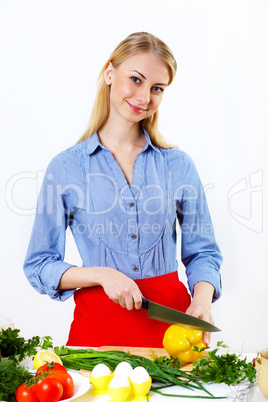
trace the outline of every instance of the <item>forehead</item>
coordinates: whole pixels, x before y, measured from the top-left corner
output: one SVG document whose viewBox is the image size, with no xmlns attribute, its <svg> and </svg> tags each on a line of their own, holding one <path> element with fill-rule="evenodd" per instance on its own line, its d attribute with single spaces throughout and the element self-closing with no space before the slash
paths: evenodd
<svg viewBox="0 0 268 402">
<path fill-rule="evenodd" d="M 122 71 L 137 71 L 143 74 L 147 78 L 157 78 L 157 82 L 168 82 L 169 78 L 169 69 L 167 64 L 153 53 L 140 53 L 132 56 L 123 61 L 119 66 L 118 69 Z"/>
</svg>

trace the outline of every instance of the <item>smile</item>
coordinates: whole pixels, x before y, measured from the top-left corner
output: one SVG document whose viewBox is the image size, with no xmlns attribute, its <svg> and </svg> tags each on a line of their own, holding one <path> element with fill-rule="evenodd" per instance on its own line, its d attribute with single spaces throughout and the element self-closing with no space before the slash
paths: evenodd
<svg viewBox="0 0 268 402">
<path fill-rule="evenodd" d="M 138 114 L 140 114 L 146 111 L 148 110 L 146 109 L 144 109 L 133 105 L 127 101 L 126 101 L 132 111 Z"/>
</svg>

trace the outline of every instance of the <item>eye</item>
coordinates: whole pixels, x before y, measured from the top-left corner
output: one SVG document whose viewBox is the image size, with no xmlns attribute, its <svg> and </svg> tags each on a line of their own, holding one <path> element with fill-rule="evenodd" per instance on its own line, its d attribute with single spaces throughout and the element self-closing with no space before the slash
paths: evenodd
<svg viewBox="0 0 268 402">
<path fill-rule="evenodd" d="M 141 82 L 141 81 L 138 77 L 132 76 L 131 79 L 134 83 L 138 83 L 137 84 Z"/>
<path fill-rule="evenodd" d="M 154 86 L 156 87 L 152 87 L 152 90 L 155 92 L 160 93 L 164 91 L 164 89 L 160 87 Z"/>
</svg>

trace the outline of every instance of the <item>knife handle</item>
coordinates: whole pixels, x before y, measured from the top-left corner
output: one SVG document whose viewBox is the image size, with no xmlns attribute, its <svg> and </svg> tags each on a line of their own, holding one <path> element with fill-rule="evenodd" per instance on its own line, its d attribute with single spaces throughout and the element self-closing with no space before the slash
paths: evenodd
<svg viewBox="0 0 268 402">
<path fill-rule="evenodd" d="M 148 310 L 149 308 L 149 300 L 148 300 L 144 298 L 142 298 L 142 308 Z"/>
</svg>

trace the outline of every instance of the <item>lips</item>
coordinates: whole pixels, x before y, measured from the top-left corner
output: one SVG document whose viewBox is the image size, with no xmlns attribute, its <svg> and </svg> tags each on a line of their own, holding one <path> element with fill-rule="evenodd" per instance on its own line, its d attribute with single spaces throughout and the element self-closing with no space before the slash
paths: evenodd
<svg viewBox="0 0 268 402">
<path fill-rule="evenodd" d="M 134 113 L 140 114 L 146 111 L 148 109 L 144 109 L 133 105 L 127 101 L 126 101 L 130 108 Z"/>
</svg>

